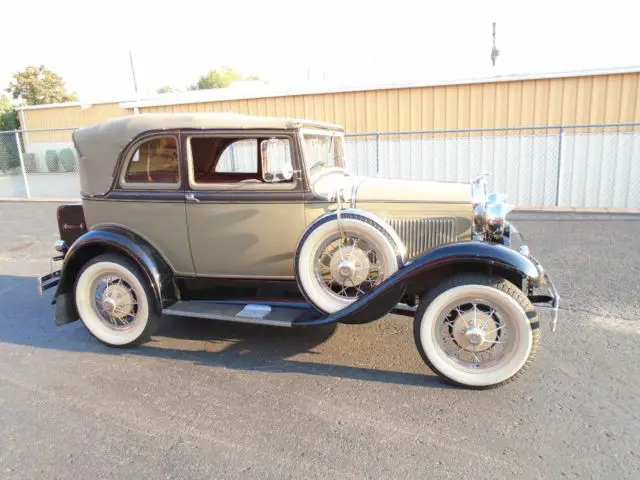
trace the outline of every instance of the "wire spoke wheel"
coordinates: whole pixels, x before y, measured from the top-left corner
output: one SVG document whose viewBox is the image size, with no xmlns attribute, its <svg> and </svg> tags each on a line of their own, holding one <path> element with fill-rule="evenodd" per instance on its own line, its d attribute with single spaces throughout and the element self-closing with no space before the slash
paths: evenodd
<svg viewBox="0 0 640 480">
<path fill-rule="evenodd" d="M 294 262 L 294 267 L 299 288 L 309 303 L 323 313 L 333 313 L 346 307 L 361 297 L 367 295 L 389 277 L 395 273 L 404 261 L 404 245 L 390 233 L 392 228 L 376 217 L 368 217 L 354 211 L 344 212 L 339 219 L 332 214 L 322 217 L 309 226 L 299 241 Z"/>
<path fill-rule="evenodd" d="M 472 369 L 485 369 L 499 365 L 512 348 L 513 344 L 511 333 L 514 328 L 512 320 L 496 305 L 485 299 L 470 298 L 459 300 L 443 309 L 441 314 L 435 323 L 433 332 L 436 343 L 443 353 L 463 368 Z"/>
<path fill-rule="evenodd" d="M 347 232 L 343 238 L 340 234 L 331 235 L 327 240 L 320 244 L 315 256 L 315 273 L 318 280 L 328 294 L 344 299 L 355 299 L 368 293 L 380 283 L 384 277 L 384 270 L 379 254 L 372 245 L 359 235 Z"/>
<path fill-rule="evenodd" d="M 97 277 L 93 283 L 92 289 L 94 293 L 94 308 L 101 321 L 108 327 L 115 330 L 126 330 L 132 327 L 137 318 L 138 308 L 137 296 L 133 288 L 122 278 L 113 274 L 107 274 Z"/>
<path fill-rule="evenodd" d="M 508 280 L 477 274 L 464 274 L 451 277 L 422 296 L 414 321 L 414 337 L 421 357 L 432 370 L 448 382 L 474 388 L 490 388 L 519 378 L 532 364 L 541 342 L 534 309 L 525 294 Z"/>
</svg>

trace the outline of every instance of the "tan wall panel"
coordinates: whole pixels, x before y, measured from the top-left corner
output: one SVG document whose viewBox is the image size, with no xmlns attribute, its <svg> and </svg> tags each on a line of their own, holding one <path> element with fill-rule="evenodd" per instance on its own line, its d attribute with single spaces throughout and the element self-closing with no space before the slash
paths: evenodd
<svg viewBox="0 0 640 480">
<path fill-rule="evenodd" d="M 496 82 L 472 84 L 345 92 L 208 102 L 140 108 L 140 112 L 236 112 L 257 115 L 271 115 L 313 119 L 341 124 L 350 132 L 495 128 L 511 126 L 629 122 L 640 122 L 640 73 L 621 74 Z M 106 119 L 134 113 L 115 104 L 94 105 L 86 110 L 79 107 L 59 107 L 24 111 L 28 129 L 67 128 L 92 124 Z"/>
<path fill-rule="evenodd" d="M 483 85 L 481 84 L 470 85 L 470 106 L 469 110 L 470 120 L 470 128 L 478 129 L 482 127 L 482 120 L 483 98 Z"/>
<path fill-rule="evenodd" d="M 411 93 L 409 89 L 402 89 L 398 91 L 398 100 L 399 104 L 398 109 L 398 126 L 399 130 L 403 131 L 407 131 L 411 129 L 411 112 L 412 108 L 411 101 Z"/>
<path fill-rule="evenodd" d="M 562 100 L 564 88 L 564 82 L 549 82 L 548 109 L 546 123 L 550 125 L 557 125 L 562 123 Z"/>
<path fill-rule="evenodd" d="M 441 130 L 445 128 L 446 114 L 446 87 L 435 87 L 433 93 L 433 130 Z"/>
<path fill-rule="evenodd" d="M 607 93 L 607 84 L 608 80 L 606 76 L 601 76 L 599 77 L 593 77 L 592 82 L 591 111 L 590 109 L 589 123 L 602 123 L 605 117 L 606 99 Z"/>
<path fill-rule="evenodd" d="M 470 85 L 462 85 L 458 89 L 458 93 L 457 118 L 457 122 L 456 129 L 466 129 L 470 128 Z"/>
<path fill-rule="evenodd" d="M 121 108 L 118 103 L 92 105 L 86 109 L 79 106 L 67 107 L 54 107 L 47 109 L 25 110 L 24 115 L 28 129 L 32 130 L 37 129 L 72 128 L 94 124 L 112 118 L 128 115 L 133 112 Z"/>
<path fill-rule="evenodd" d="M 410 124 L 409 129 L 413 131 L 422 129 L 421 120 L 422 122 L 422 89 L 416 88 L 412 88 L 410 91 L 410 105 L 411 109 L 410 120 Z"/>
<path fill-rule="evenodd" d="M 578 81 L 577 78 L 567 78 L 563 83 L 564 85 L 562 97 L 562 111 L 560 124 L 576 124 L 577 112 Z"/>
<path fill-rule="evenodd" d="M 623 79 L 622 76 L 616 75 L 612 75 L 607 77 L 605 104 L 604 119 L 604 123 L 614 123 L 620 121 L 621 115 L 621 103 L 622 83 Z"/>
</svg>

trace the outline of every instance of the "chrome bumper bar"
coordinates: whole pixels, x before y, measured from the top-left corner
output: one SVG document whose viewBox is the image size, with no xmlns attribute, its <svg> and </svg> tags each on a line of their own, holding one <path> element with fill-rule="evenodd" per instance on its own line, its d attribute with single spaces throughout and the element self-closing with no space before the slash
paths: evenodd
<svg viewBox="0 0 640 480">
<path fill-rule="evenodd" d="M 559 306 L 560 298 L 556 286 L 538 260 L 531 255 L 528 246 L 524 245 L 518 249 L 518 252 L 530 259 L 536 267 L 541 277 L 540 285 L 536 285 L 537 289 L 543 287 L 547 289 L 547 294 L 537 295 L 530 295 L 529 298 L 532 303 L 536 303 L 547 304 L 543 306 L 551 308 L 552 312 L 550 324 L 550 328 L 553 333 L 556 330 L 559 313 Z"/>
</svg>

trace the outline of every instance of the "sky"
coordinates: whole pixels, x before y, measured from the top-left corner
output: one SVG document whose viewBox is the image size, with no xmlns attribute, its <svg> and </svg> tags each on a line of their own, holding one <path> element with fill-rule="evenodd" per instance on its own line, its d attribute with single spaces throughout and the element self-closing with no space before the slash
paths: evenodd
<svg viewBox="0 0 640 480">
<path fill-rule="evenodd" d="M 65 78 L 69 91 L 75 91 L 83 102 L 132 98 L 134 91 L 128 52 L 132 52 L 140 94 L 150 94 L 164 84 L 183 90 L 210 69 L 230 66 L 245 74 L 256 73 L 274 86 L 301 86 L 310 84 L 345 86 L 422 82 L 501 75 L 640 66 L 640 37 L 638 33 L 639 4 L 632 1 L 481 1 L 333 0 L 303 1 L 299 0 L 169 1 L 113 0 L 107 3 L 64 0 L 24 0 L 1 7 L 4 45 L 0 53 L 0 87 L 5 88 L 14 72 L 31 65 L 43 64 Z M 497 22 L 498 67 L 491 67 L 491 23 Z M 7 39 L 15 40 L 8 48 Z"/>
</svg>

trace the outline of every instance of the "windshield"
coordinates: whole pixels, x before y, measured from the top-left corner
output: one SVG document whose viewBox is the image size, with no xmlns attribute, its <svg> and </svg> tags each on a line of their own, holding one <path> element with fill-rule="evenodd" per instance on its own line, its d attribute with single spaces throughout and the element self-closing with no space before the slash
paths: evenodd
<svg viewBox="0 0 640 480">
<path fill-rule="evenodd" d="M 343 135 L 332 132 L 303 132 L 305 148 L 305 163 L 311 174 L 315 174 L 322 169 L 336 167 L 345 168 L 344 153 L 344 139 Z"/>
</svg>

